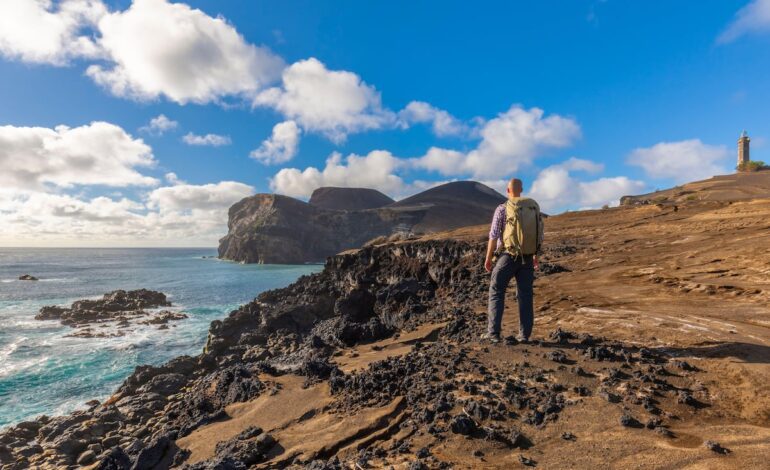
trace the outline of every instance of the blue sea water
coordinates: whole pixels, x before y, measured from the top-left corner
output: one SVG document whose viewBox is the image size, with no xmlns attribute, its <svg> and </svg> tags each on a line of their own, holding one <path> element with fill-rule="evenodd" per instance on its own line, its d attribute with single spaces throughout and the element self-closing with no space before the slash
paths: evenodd
<svg viewBox="0 0 770 470">
<path fill-rule="evenodd" d="M 112 393 L 137 365 L 162 363 L 179 355 L 200 353 L 205 342 L 210 321 L 224 317 L 231 311 L 263 291 L 288 285 L 300 276 L 322 270 L 320 265 L 244 265 L 215 259 L 216 251 L 211 249 L 76 249 L 0 248 L 0 428 L 43 414 L 56 415 L 72 411 L 92 399 L 104 399 Z M 145 288 L 164 292 L 175 307 L 186 313 L 190 318 L 171 323 L 168 330 L 158 330 L 156 326 L 134 326 L 125 336 L 109 338 L 67 338 L 74 330 L 55 321 L 40 321 L 33 319 L 41 306 L 48 305 L 68 305 L 75 300 L 98 297 L 112 290 Z M 21 274 L 30 274 L 39 278 L 38 282 L 16 280 Z"/>
</svg>

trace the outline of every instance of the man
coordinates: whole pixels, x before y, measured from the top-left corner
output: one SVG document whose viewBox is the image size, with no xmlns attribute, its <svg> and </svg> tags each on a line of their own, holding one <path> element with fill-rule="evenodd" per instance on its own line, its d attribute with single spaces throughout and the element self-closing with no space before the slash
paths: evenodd
<svg viewBox="0 0 770 470">
<path fill-rule="evenodd" d="M 521 179 L 510 179 L 507 189 L 508 200 L 496 209 L 491 226 L 485 262 L 485 270 L 491 273 L 488 309 L 488 329 L 483 338 L 494 343 L 499 342 L 504 305 L 504 298 L 507 287 L 512 278 L 516 279 L 519 316 L 519 334 L 517 338 L 520 342 L 527 342 L 531 334 L 534 320 L 533 303 L 533 293 L 534 271 L 538 266 L 537 256 L 541 247 L 543 236 L 543 225 L 539 205 L 532 199 L 521 196 L 523 185 Z M 497 250 L 499 255 L 493 268 L 493 257 Z"/>
</svg>

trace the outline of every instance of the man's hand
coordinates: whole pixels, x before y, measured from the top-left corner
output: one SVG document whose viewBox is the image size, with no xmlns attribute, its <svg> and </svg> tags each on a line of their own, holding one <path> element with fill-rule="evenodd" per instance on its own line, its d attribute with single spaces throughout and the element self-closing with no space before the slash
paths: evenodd
<svg viewBox="0 0 770 470">
<path fill-rule="evenodd" d="M 485 260 L 484 266 L 486 271 L 488 273 L 492 271 L 492 261 L 488 256 Z"/>
<path fill-rule="evenodd" d="M 533 262 L 534 268 L 535 270 L 539 270 L 539 263 L 537 255 L 534 255 L 533 258 Z"/>
</svg>

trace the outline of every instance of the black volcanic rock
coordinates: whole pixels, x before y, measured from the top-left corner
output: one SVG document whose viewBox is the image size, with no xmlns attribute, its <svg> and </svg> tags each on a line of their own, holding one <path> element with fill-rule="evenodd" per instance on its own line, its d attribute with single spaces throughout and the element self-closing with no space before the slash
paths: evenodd
<svg viewBox="0 0 770 470">
<path fill-rule="evenodd" d="M 376 198 L 367 192 L 366 202 L 344 202 L 344 195 L 364 194 L 361 189 L 321 188 L 314 193 L 314 199 L 307 203 L 285 196 L 269 194 L 259 194 L 243 199 L 229 209 L 228 234 L 219 241 L 219 258 L 248 263 L 294 263 L 319 262 L 334 254 L 364 245 L 368 241 L 380 236 L 409 233 L 424 233 L 455 229 L 461 227 L 488 223 L 496 206 L 504 201 L 504 197 L 487 186 L 474 182 L 453 182 L 436 187 L 403 200 L 373 209 L 352 210 L 356 204 L 371 205 Z"/>
<path fill-rule="evenodd" d="M 395 202 L 394 200 L 377 190 L 366 188 L 321 187 L 313 191 L 309 201 L 310 205 L 324 209 L 353 211 L 358 210 L 374 209 L 386 206 Z"/>
<path fill-rule="evenodd" d="M 128 319 L 151 316 L 145 309 L 151 309 L 171 306 L 164 293 L 145 289 L 139 289 L 130 291 L 120 290 L 113 291 L 103 295 L 101 299 L 93 300 L 87 299 L 74 302 L 69 308 L 57 306 L 43 306 L 35 317 L 36 320 L 60 320 L 62 324 L 74 327 L 109 321 L 119 321 L 128 326 Z M 177 312 L 161 311 L 153 318 L 142 323 L 147 324 L 164 324 L 171 320 L 180 320 L 188 316 Z"/>
<path fill-rule="evenodd" d="M 256 427 L 219 442 L 210 460 L 186 464 L 191 452 L 179 439 L 206 425 L 231 419 L 228 406 L 254 400 L 285 400 L 280 391 L 289 383 L 277 380 L 278 375 L 301 374 L 305 385 L 327 381 L 332 400 L 300 418 L 300 422 L 328 413 L 344 418 L 393 403 L 393 411 L 355 437 L 391 436 L 390 432 L 404 430 L 417 438 L 398 439 L 390 449 L 371 443 L 349 458 L 376 469 L 387 452 L 402 455 L 414 452 L 431 465 L 438 463 L 430 444 L 447 440 L 478 439 L 474 445 L 525 449 L 538 444 L 520 433 L 520 425 L 530 425 L 534 436 L 559 418 L 565 408 L 581 402 L 570 395 L 587 396 L 611 386 L 630 392 L 616 408 L 626 415 L 622 424 L 644 427 L 631 413 L 641 416 L 639 407 L 651 402 L 664 411 L 676 405 L 676 391 L 697 389 L 689 374 L 682 374 L 677 385 L 645 379 L 652 367 L 671 359 L 664 353 L 594 338 L 586 348 L 587 335 L 557 330 L 550 338 L 594 374 L 588 375 L 543 360 L 549 344 L 531 344 L 530 362 L 501 362 L 476 347 L 485 323 L 473 307 L 485 301 L 489 278 L 481 264 L 486 242 L 432 239 L 371 246 L 328 258 L 324 271 L 303 277 L 285 288 L 269 291 L 211 324 L 205 351 L 196 357 L 182 356 L 160 366 L 138 366 L 113 396 L 84 410 L 53 418 L 43 416 L 0 431 L 0 468 L 76 468 L 77 463 L 103 469 L 155 468 L 240 469 L 264 463 L 271 468 L 348 468 L 337 459 L 340 446 L 309 452 L 301 462 L 286 454 L 280 431 L 271 435 Z M 436 329 L 418 341 L 405 339 L 412 349 L 346 372 L 336 360 L 335 346 L 355 344 L 411 331 L 423 324 Z M 662 419 L 652 418 L 646 421 L 656 432 L 666 434 Z M 615 368 L 599 368 L 609 362 L 623 362 Z M 428 454 L 420 450 L 427 441 Z M 576 354 L 585 347 L 589 354 Z M 439 462 L 435 468 L 449 468 Z"/>
<path fill-rule="evenodd" d="M 32 281 L 36 281 L 40 280 L 36 277 L 29 274 L 26 274 L 19 276 L 18 280 Z"/>
</svg>

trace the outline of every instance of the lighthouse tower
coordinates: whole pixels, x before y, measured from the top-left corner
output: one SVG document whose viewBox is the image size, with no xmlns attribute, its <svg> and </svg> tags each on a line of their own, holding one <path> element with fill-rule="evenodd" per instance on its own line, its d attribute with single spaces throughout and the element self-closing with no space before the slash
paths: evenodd
<svg viewBox="0 0 770 470">
<path fill-rule="evenodd" d="M 738 147 L 737 164 L 739 169 L 750 161 L 750 139 L 746 131 L 744 129 L 738 140 Z"/>
</svg>

